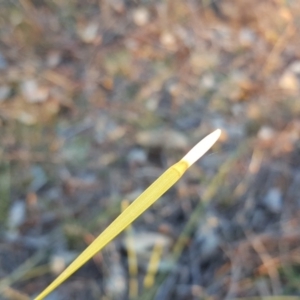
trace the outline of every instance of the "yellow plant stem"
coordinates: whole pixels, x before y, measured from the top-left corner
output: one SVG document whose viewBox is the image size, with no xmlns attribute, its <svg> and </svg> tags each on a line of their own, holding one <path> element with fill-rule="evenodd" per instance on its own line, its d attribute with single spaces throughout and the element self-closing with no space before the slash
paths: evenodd
<svg viewBox="0 0 300 300">
<path fill-rule="evenodd" d="M 146 275 L 144 281 L 144 287 L 146 288 L 150 288 L 153 286 L 156 273 L 157 273 L 160 261 L 163 251 L 163 246 L 161 242 L 159 241 L 154 245 L 148 266 L 147 274 Z"/>
<path fill-rule="evenodd" d="M 112 240 L 154 203 L 159 198 L 172 186 L 179 180 L 188 167 L 187 163 L 183 161 L 180 161 L 167 170 L 151 185 L 128 207 L 108 226 L 104 232 L 97 237 L 92 244 L 81 253 L 40 295 L 38 295 L 34 300 L 40 300 L 44 298 L 76 271 L 92 257 Z"/>
<path fill-rule="evenodd" d="M 111 241 L 144 212 L 172 186 L 176 183 L 188 168 L 197 160 L 210 149 L 220 136 L 221 131 L 218 129 L 203 139 L 178 162 L 169 168 L 151 185 L 129 206 L 91 243 L 54 281 L 40 294 L 34 300 L 42 300 L 76 271 Z"/>
</svg>

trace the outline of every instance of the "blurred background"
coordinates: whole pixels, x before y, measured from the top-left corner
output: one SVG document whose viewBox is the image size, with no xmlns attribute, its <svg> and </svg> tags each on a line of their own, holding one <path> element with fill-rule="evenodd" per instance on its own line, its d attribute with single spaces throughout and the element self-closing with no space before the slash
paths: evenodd
<svg viewBox="0 0 300 300">
<path fill-rule="evenodd" d="M 191 168 L 177 184 L 127 230 L 49 296 L 47 300 L 82 299 L 150 299 L 234 299 L 277 295 L 286 300 L 288 295 L 300 296 L 300 218 L 300 98 L 300 2 L 296 0 L 190 0 L 184 1 L 110 0 L 7 0 L 0 3 L 0 299 L 27 300 L 38 294 L 119 214 L 126 203 L 133 200 L 169 166 L 179 159 L 204 136 L 219 127 L 223 132 L 221 138 L 209 153 Z"/>
</svg>

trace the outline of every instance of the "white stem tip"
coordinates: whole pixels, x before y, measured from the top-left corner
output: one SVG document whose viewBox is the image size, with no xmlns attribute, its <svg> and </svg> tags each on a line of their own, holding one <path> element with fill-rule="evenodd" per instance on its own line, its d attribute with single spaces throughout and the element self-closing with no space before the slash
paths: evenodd
<svg viewBox="0 0 300 300">
<path fill-rule="evenodd" d="M 209 150 L 215 143 L 219 138 L 221 134 L 221 130 L 217 129 L 208 135 L 204 138 L 189 151 L 182 159 L 182 161 L 184 161 L 188 163 L 189 167 L 193 164 Z"/>
</svg>

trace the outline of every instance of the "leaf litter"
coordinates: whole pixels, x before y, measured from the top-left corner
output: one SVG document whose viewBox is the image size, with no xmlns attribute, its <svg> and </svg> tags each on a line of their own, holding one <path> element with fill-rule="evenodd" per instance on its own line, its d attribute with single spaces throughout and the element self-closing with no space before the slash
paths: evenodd
<svg viewBox="0 0 300 300">
<path fill-rule="evenodd" d="M 188 175 L 132 226 L 139 236 L 162 231 L 175 247 L 168 250 L 171 256 L 175 253 L 179 258 L 173 262 L 173 268 L 158 268 L 153 287 L 144 291 L 142 283 L 146 274 L 146 269 L 139 270 L 139 295 L 153 299 L 189 299 L 193 297 L 216 299 L 273 295 L 298 295 L 299 209 L 299 148 L 300 126 L 298 32 L 296 28 L 300 13 L 299 2 L 248 1 L 174 2 L 78 1 L 69 4 L 57 3 L 44 3 L 28 0 L 15 6 L 8 2 L 2 4 L 0 12 L 0 155 L 3 166 L 10 165 L 1 174 L 1 224 L 15 224 L 15 239 L 6 239 L 9 228 L 1 225 L 0 244 L 1 279 L 7 279 L 5 298 L 13 300 L 17 292 L 33 297 L 53 280 L 50 268 L 41 270 L 44 263 L 50 266 L 57 254 L 54 243 L 61 245 L 62 253 L 78 253 L 85 247 L 84 232 L 98 235 L 120 211 L 120 203 L 124 196 L 144 190 L 163 169 L 173 163 L 204 135 L 218 127 L 224 131 L 220 144 L 191 170 L 195 175 Z M 108 299 L 113 288 L 107 286 L 118 277 L 128 288 L 129 278 L 127 272 L 128 258 L 123 246 L 125 237 L 121 236 L 114 243 L 116 250 L 102 252 L 115 267 L 110 272 L 109 264 L 90 262 L 55 293 L 57 299 Z M 37 260 L 24 272 L 19 272 L 21 263 L 36 253 L 43 248 L 43 262 Z M 211 181 L 232 154 L 235 158 L 228 172 L 211 186 Z M 69 235 L 62 229 L 71 225 L 78 234 Z M 212 214 L 218 221 L 211 229 L 209 219 Z M 241 144 L 248 148 L 244 154 L 236 151 Z M 68 170 L 70 176 L 62 179 L 61 168 Z M 21 214 L 13 206 L 22 201 Z M 162 255 L 161 266 L 170 259 Z M 61 128 L 69 128 L 67 139 Z M 140 260 L 139 265 L 146 265 L 148 261 Z M 121 297 L 127 299 L 125 288 Z M 91 120 L 86 127 L 83 120 Z"/>
</svg>

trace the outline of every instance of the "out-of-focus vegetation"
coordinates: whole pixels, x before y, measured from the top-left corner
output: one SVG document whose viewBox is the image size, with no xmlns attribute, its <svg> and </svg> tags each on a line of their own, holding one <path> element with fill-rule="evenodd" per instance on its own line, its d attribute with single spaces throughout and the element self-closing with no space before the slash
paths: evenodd
<svg viewBox="0 0 300 300">
<path fill-rule="evenodd" d="M 179 183 L 132 226 L 130 249 L 137 255 L 138 275 L 131 274 L 126 235 L 121 236 L 56 291 L 49 299 L 126 299 L 137 294 L 139 299 L 231 299 L 241 297 L 299 295 L 299 262 L 300 106 L 299 1 L 270 0 L 168 1 L 97 1 L 12 0 L 0 2 L 0 295 L 0 299 L 28 299 L 39 292 L 119 214 L 122 200 L 133 200 L 136 196 L 203 136 L 219 126 L 224 133 L 218 146 L 183 177 Z M 144 284 L 150 258 L 159 243 L 163 247 L 152 287 Z"/>
</svg>

